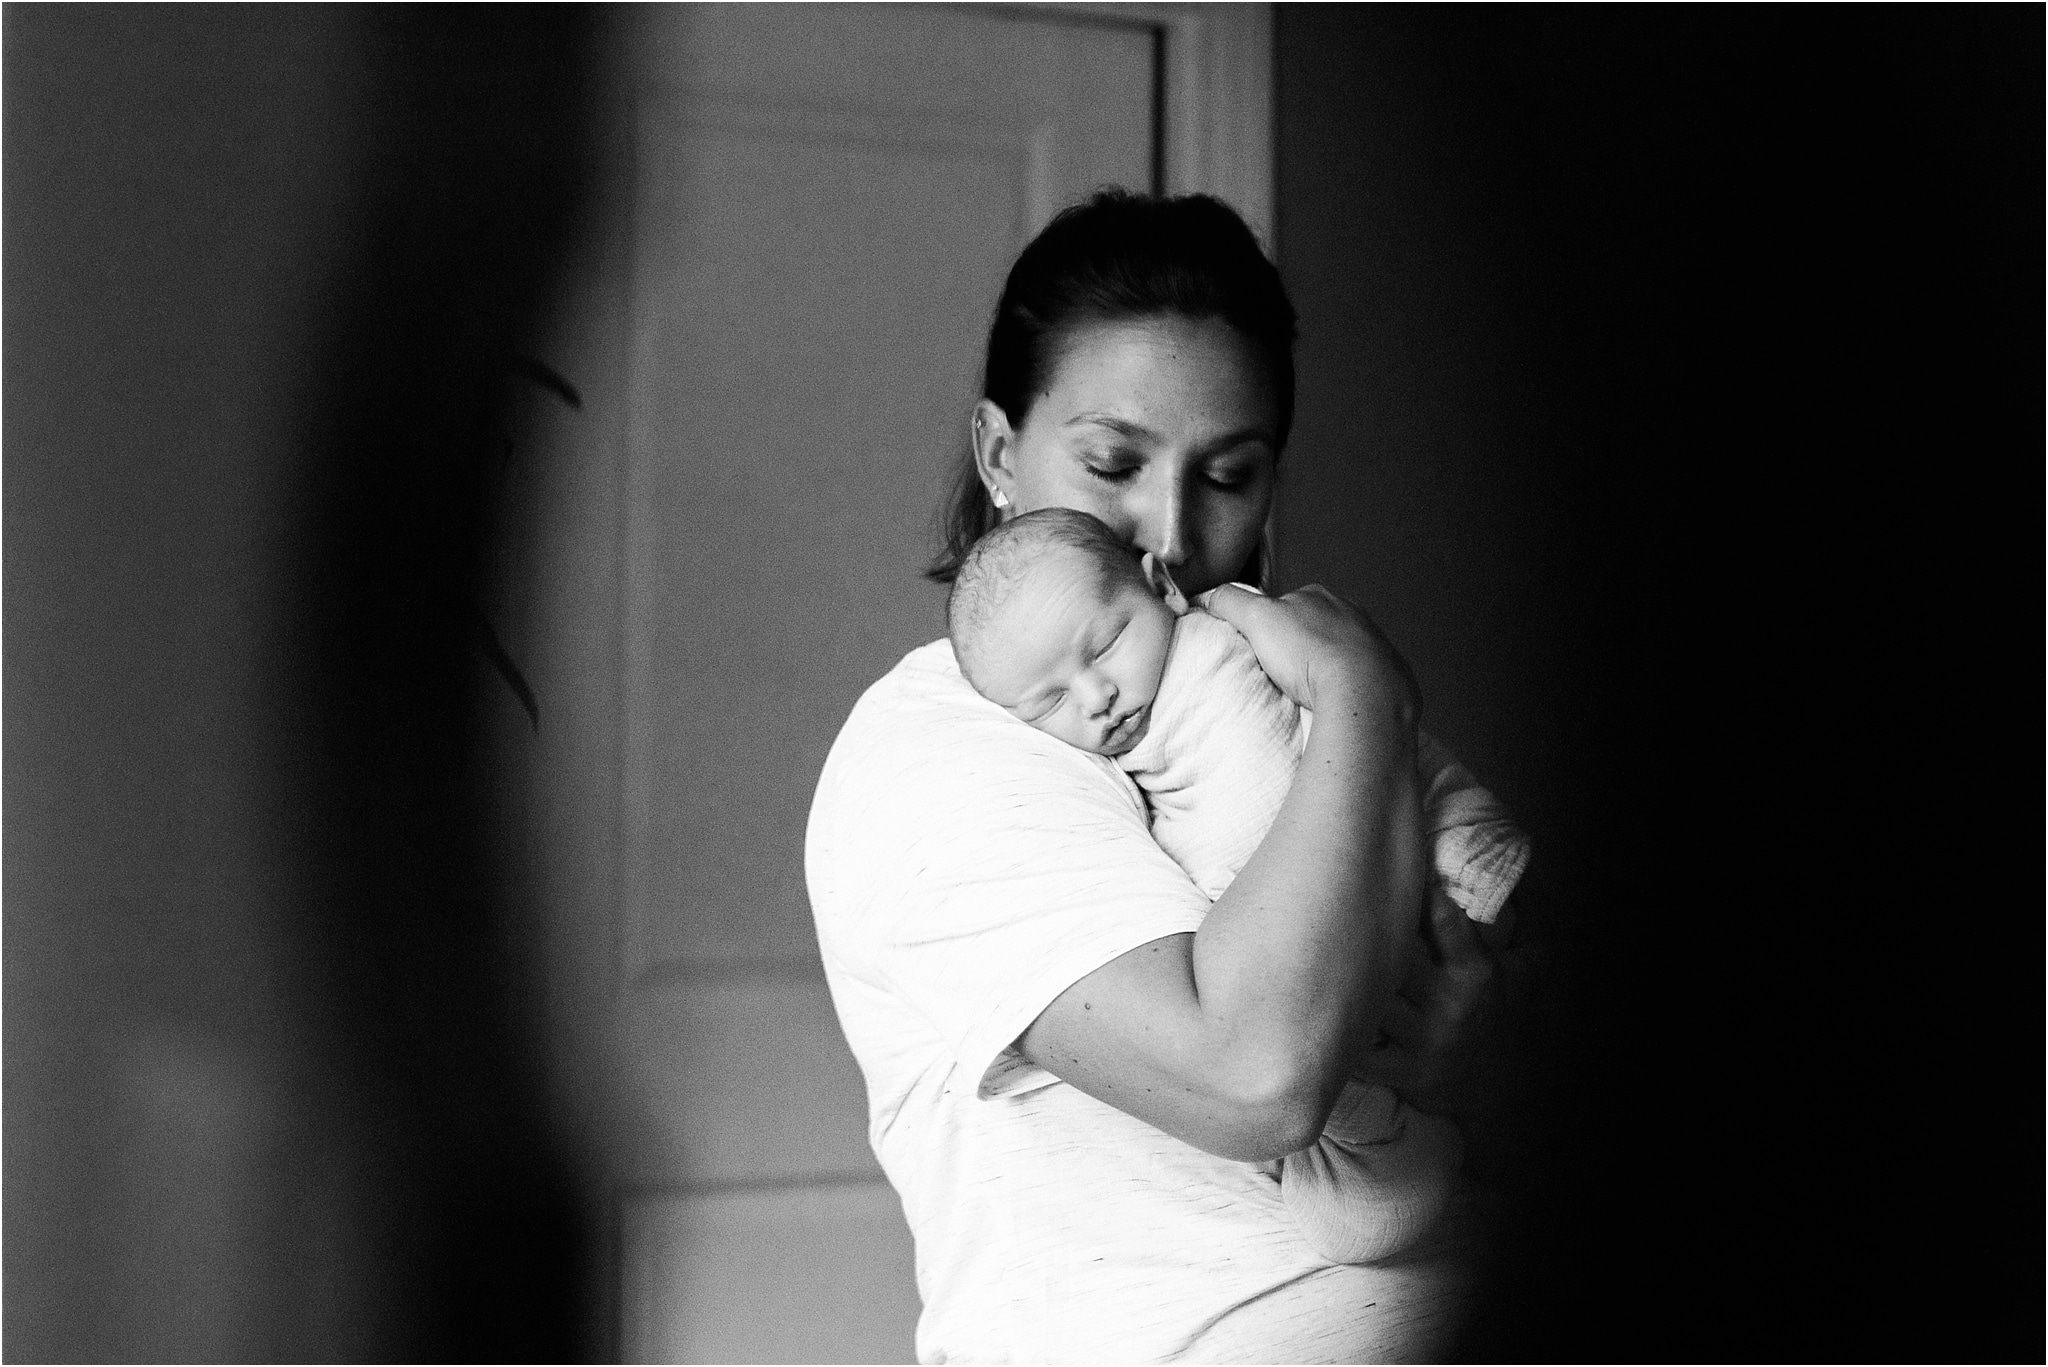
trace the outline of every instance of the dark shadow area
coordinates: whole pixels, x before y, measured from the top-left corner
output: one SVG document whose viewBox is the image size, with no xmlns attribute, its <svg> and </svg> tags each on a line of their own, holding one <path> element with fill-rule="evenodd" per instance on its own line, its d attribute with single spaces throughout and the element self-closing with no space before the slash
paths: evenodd
<svg viewBox="0 0 2048 1367">
<path fill-rule="evenodd" d="M 1289 581 L 1320 578 L 1368 605 L 1418 664 L 1433 728 L 1523 815 L 1536 837 L 1535 948 L 1520 1106 L 1491 1141 L 1509 1229 L 1469 1354 L 1475 1360 L 2030 1360 L 2041 1353 L 2039 919 L 2042 424 L 2042 13 L 2023 9 L 1376 8 L 1286 5 L 1279 10 L 1279 257 L 1303 313 L 1301 409 L 1282 553 Z M 1992 865 L 2020 852 L 2025 912 L 2007 916 Z"/>
<path fill-rule="evenodd" d="M 393 1153 L 386 1236 L 407 1293 L 391 1305 L 407 1355 L 435 1361 L 558 1361 L 586 1356 L 591 1246 L 569 1170 L 548 1141 L 536 990 L 541 967 L 524 959 L 532 934 L 498 902 L 484 815 L 490 766 L 478 717 L 481 660 L 499 654 L 480 605 L 496 471 L 509 456 L 505 412 L 528 375 L 519 352 L 559 261 L 580 202 L 592 32 L 591 13 L 538 7 L 482 12 L 431 8 L 379 11 L 368 56 L 376 112 L 351 289 L 331 327 L 305 440 L 314 458 L 304 497 L 296 583 L 300 652 L 286 666 L 301 706 L 290 748 L 310 779 L 293 838 L 307 851 L 310 944 L 324 951 L 327 1040 L 368 1106 L 389 1119 L 379 1138 Z"/>
<path fill-rule="evenodd" d="M 482 701 L 507 688 L 479 609 L 508 394 L 535 381 L 518 359 L 582 206 L 595 52 L 591 9 L 10 7 L 6 14 L 6 1343 L 11 1360 L 566 1361 L 603 1356 L 596 1236 L 584 1164 L 550 1116 L 538 937 L 508 909 L 488 827 Z"/>
</svg>

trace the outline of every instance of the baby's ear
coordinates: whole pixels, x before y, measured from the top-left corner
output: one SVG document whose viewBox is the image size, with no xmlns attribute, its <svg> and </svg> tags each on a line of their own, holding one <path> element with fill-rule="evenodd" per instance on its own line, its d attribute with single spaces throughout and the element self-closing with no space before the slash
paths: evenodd
<svg viewBox="0 0 2048 1367">
<path fill-rule="evenodd" d="M 1170 573 L 1152 552 L 1146 551 L 1141 558 L 1141 568 L 1149 584 L 1176 617 L 1184 615 L 1189 611 L 1189 604 L 1175 583 Z"/>
</svg>

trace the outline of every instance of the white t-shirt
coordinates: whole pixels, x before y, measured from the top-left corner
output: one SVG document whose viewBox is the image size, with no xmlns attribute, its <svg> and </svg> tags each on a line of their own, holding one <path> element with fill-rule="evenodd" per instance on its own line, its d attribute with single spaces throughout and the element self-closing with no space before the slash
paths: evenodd
<svg viewBox="0 0 2048 1367">
<path fill-rule="evenodd" d="M 806 873 L 829 987 L 869 1092 L 871 1145 L 902 1200 L 913 1235 L 923 1310 L 916 1342 L 920 1362 L 1381 1361 L 1438 1357 L 1459 1281 L 1455 1259 L 1440 1252 L 1368 1267 L 1329 1264 L 1309 1249 L 1282 1206 L 1277 1181 L 1249 1165 L 1209 1155 L 1071 1087 L 1017 1055 L 1011 1043 L 1067 987 L 1130 948 L 1200 926 L 1209 901 L 1150 837 L 1142 795 L 1114 763 L 1044 736 L 977 695 L 961 676 L 944 640 L 915 650 L 861 698 L 827 758 L 807 828 Z"/>
</svg>

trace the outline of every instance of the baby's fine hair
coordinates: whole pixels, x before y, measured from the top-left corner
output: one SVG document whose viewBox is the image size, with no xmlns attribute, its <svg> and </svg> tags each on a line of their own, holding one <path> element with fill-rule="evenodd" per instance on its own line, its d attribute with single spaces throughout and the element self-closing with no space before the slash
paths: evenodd
<svg viewBox="0 0 2048 1367">
<path fill-rule="evenodd" d="M 1103 522 L 1088 513 L 1066 508 L 1047 508 L 1015 517 L 980 536 L 964 557 L 951 588 L 947 605 L 948 632 L 963 674 L 973 683 L 990 627 L 1027 577 L 1028 572 L 1052 547 L 1082 552 L 1100 575 L 1099 586 L 1105 596 L 1125 581 L 1143 587 L 1146 583 L 1138 552 L 1118 538 Z"/>
</svg>

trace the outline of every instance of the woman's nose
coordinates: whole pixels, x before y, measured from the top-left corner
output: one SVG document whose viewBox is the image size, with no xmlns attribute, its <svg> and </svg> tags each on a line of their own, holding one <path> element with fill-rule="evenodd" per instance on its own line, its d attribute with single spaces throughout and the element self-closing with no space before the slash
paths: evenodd
<svg viewBox="0 0 2048 1367">
<path fill-rule="evenodd" d="M 1151 491 L 1145 506 L 1138 510 L 1136 534 L 1132 540 L 1142 549 L 1151 551 L 1170 571 L 1179 569 L 1190 559 L 1193 539 L 1190 517 L 1191 509 L 1184 482 L 1177 478 L 1163 480 Z"/>
</svg>

